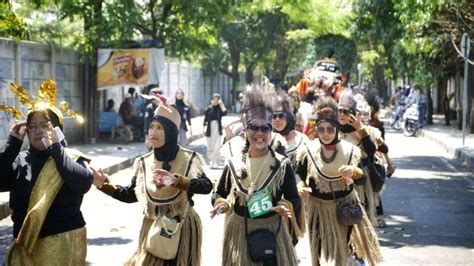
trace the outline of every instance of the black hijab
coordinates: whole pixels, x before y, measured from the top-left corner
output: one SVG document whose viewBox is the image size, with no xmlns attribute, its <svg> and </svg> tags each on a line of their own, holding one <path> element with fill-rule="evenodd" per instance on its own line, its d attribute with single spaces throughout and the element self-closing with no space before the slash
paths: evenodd
<svg viewBox="0 0 474 266">
<path fill-rule="evenodd" d="M 169 162 L 174 160 L 179 150 L 178 141 L 178 129 L 176 125 L 170 120 L 164 117 L 160 116 L 154 116 L 151 121 L 156 120 L 163 126 L 165 133 L 165 143 L 162 147 L 158 148 L 154 148 L 155 159 L 159 161 L 165 162 Z M 164 170 L 169 170 L 168 168 Z"/>
<path fill-rule="evenodd" d="M 334 126 L 335 128 L 335 136 L 332 142 L 328 144 L 324 144 L 319 137 L 318 140 L 320 141 L 321 145 L 326 146 L 334 145 L 338 143 L 340 141 L 339 136 L 339 128 L 340 126 L 338 122 L 334 120 L 330 119 L 326 119 L 322 118 L 324 119 L 318 119 L 317 121 L 317 125 L 318 125 L 322 122 L 327 122 Z"/>
<path fill-rule="evenodd" d="M 284 136 L 287 136 L 291 131 L 295 129 L 296 121 L 294 114 L 292 112 L 288 111 L 284 110 L 286 111 L 277 111 L 286 114 L 286 125 L 284 129 L 280 131 L 276 130 L 274 131 Z"/>
<path fill-rule="evenodd" d="M 348 124 L 344 125 L 340 125 L 340 128 L 341 132 L 346 133 L 350 133 L 356 130 L 355 129 L 353 126 L 352 126 Z"/>
</svg>

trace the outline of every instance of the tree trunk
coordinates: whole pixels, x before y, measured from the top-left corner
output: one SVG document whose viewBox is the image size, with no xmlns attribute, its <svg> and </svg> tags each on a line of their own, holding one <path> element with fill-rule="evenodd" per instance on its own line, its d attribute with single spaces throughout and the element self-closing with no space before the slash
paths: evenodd
<svg viewBox="0 0 474 266">
<path fill-rule="evenodd" d="M 461 72 L 460 65 L 456 63 L 455 83 L 455 91 L 456 111 L 456 126 L 460 131 L 462 128 L 462 123 L 463 119 L 462 114 L 462 108 L 461 89 Z"/>
<path fill-rule="evenodd" d="M 448 94 L 448 91 L 447 84 L 448 86 L 447 79 L 443 77 L 438 80 L 438 84 L 440 99 L 439 105 L 442 113 L 444 113 L 445 123 L 445 125 L 449 126 L 450 124 L 450 111 L 449 104 L 450 98 Z"/>
<path fill-rule="evenodd" d="M 380 95 L 384 100 L 385 103 L 388 99 L 387 98 L 387 89 L 385 81 L 384 72 L 382 67 L 380 64 L 376 63 L 374 67 L 374 77 L 375 85 L 380 94 Z"/>
<path fill-rule="evenodd" d="M 245 80 L 247 84 L 251 84 L 254 80 L 254 72 L 253 74 L 254 68 L 254 64 L 248 64 L 247 66 L 246 64 Z"/>
<path fill-rule="evenodd" d="M 90 40 L 94 53 L 90 57 L 86 64 L 89 65 L 84 69 L 89 73 L 84 73 L 87 78 L 84 82 L 84 86 L 85 98 L 88 102 L 85 106 L 87 128 L 86 135 L 86 141 L 94 143 L 99 134 L 98 127 L 100 103 L 99 104 L 100 94 L 97 88 L 97 51 L 100 46 L 100 39 L 97 33 L 94 38 Z M 93 7 L 93 14 L 91 18 L 85 18 L 84 25 L 85 33 L 90 32 L 90 29 L 102 22 L 102 6 L 103 2 L 102 0 L 96 1 L 89 1 L 89 5 Z"/>
<path fill-rule="evenodd" d="M 432 118 L 433 112 L 433 100 L 431 94 L 431 88 L 427 88 L 426 94 L 427 98 L 427 106 L 426 119 L 426 123 L 430 125 L 433 124 L 433 116 Z"/>
<path fill-rule="evenodd" d="M 235 92 L 239 91 L 240 83 L 239 67 L 240 61 L 240 50 L 236 47 L 233 45 L 229 45 L 230 52 L 231 56 L 231 60 L 232 70 L 231 69 L 232 87 L 231 92 L 232 98 L 231 96 L 232 101 L 232 105 L 233 107 L 237 96 L 236 94 L 238 94 Z"/>
</svg>

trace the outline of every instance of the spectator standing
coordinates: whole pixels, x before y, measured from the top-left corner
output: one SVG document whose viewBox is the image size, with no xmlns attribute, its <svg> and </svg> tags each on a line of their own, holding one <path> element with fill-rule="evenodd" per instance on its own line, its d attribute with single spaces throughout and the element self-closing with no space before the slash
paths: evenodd
<svg viewBox="0 0 474 266">
<path fill-rule="evenodd" d="M 176 92 L 175 97 L 175 102 L 173 106 L 177 109 L 181 117 L 181 123 L 179 129 L 179 138 L 178 142 L 181 146 L 185 147 L 188 145 L 187 138 L 187 134 L 188 128 L 186 122 L 188 123 L 190 131 L 192 130 L 191 127 L 191 118 L 190 107 L 184 103 L 184 93 L 182 89 L 178 89 Z"/>
<path fill-rule="evenodd" d="M 220 150 L 222 143 L 222 116 L 227 115 L 227 111 L 225 106 L 221 98 L 220 94 L 214 93 L 212 97 L 211 104 L 205 111 L 205 116 L 203 124 L 204 128 L 205 135 L 207 138 L 207 155 L 210 161 L 211 168 L 219 167 L 220 154 Z"/>
</svg>

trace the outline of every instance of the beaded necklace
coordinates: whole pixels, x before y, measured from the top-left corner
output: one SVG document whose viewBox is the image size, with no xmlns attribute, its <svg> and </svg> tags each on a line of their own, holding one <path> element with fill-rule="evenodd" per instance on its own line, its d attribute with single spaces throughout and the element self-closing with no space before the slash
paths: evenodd
<svg viewBox="0 0 474 266">
<path fill-rule="evenodd" d="M 249 153 L 246 154 L 247 158 L 246 159 L 246 167 L 248 170 L 248 176 L 250 184 L 249 189 L 248 187 L 249 195 L 252 195 L 255 190 L 255 184 L 259 179 L 259 178 L 262 173 L 264 168 L 267 164 L 267 162 L 270 156 L 270 151 L 268 151 L 266 156 L 263 162 L 260 166 L 259 170 L 257 171 L 257 175 L 252 177 L 251 170 Z"/>
</svg>

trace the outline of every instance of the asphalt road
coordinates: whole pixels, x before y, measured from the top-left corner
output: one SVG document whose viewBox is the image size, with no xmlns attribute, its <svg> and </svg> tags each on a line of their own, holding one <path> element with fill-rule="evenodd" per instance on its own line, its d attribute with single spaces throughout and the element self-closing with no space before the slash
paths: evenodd
<svg viewBox="0 0 474 266">
<path fill-rule="evenodd" d="M 408 138 L 398 133 L 389 131 L 386 136 L 392 159 L 397 168 L 393 178 L 389 179 L 383 194 L 383 201 L 388 227 L 384 229 L 377 229 L 385 261 L 382 265 L 474 265 L 474 207 L 473 200 L 474 182 L 473 174 L 463 167 L 456 165 L 438 145 L 426 139 L 420 138 Z M 117 201 L 93 188 L 85 196 L 82 210 L 87 221 L 88 239 L 88 251 L 87 262 L 91 265 L 120 265 L 130 257 L 138 245 L 137 240 L 142 218 L 140 203 L 128 204 Z M 209 195 L 194 195 L 195 207 L 202 219 L 204 232 L 202 254 L 202 265 L 220 265 L 220 256 L 222 247 L 223 223 L 223 216 L 211 220 L 208 215 L 211 208 Z M 0 264 L 11 240 L 11 219 L 0 220 Z M 301 265 L 310 265 L 310 255 L 308 239 L 304 237 L 297 246 L 298 257 Z M 129 183 L 132 173 L 128 168 L 113 175 L 111 179 L 117 183 L 125 185 Z M 192 144 L 192 148 L 205 155 L 205 139 L 199 139 Z M 218 180 L 221 170 L 213 170 L 206 168 L 207 172 L 211 179 Z"/>
</svg>

